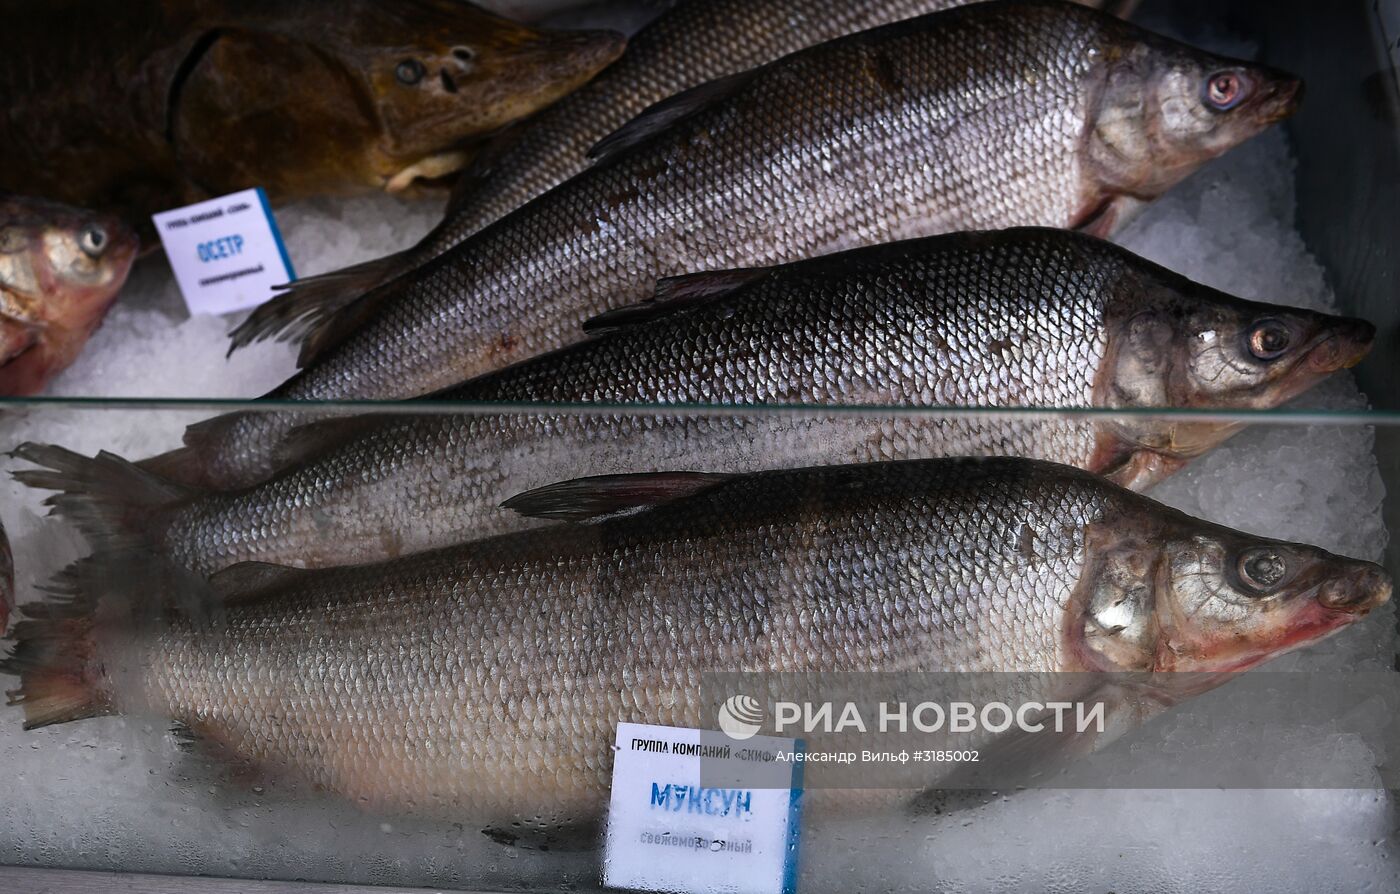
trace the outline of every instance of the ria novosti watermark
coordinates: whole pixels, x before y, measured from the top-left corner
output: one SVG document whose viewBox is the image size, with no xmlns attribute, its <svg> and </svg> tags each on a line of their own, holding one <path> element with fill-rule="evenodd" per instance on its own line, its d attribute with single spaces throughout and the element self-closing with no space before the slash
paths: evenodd
<svg viewBox="0 0 1400 894">
<path fill-rule="evenodd" d="M 896 732 L 1003 733 L 1013 729 L 1027 733 L 1052 732 L 1104 733 L 1106 721 L 1106 704 L 1062 701 L 1042 702 L 1031 700 L 1014 705 L 997 701 L 981 704 L 966 701 L 878 703 L 874 717 L 868 720 L 860 705 L 854 702 L 777 702 L 774 707 L 773 732 L 780 736 L 815 733 L 883 733 Z M 739 699 L 744 706 L 758 706 L 757 700 L 747 696 L 735 696 L 721 706 L 718 717 L 720 729 L 732 738 L 743 740 L 756 734 L 761 727 L 762 715 L 750 707 L 742 723 L 736 722 L 729 703 Z"/>
<path fill-rule="evenodd" d="M 1066 673 L 715 673 L 701 678 L 702 700 L 710 704 L 706 743 L 735 755 L 766 736 L 800 743 L 800 756 L 778 755 L 748 765 L 772 764 L 775 785 L 785 785 L 792 762 L 807 764 L 806 788 L 902 788 L 1129 787 L 1367 788 L 1400 786 L 1400 688 L 1393 673 L 1264 672 L 1258 670 L 1235 675 Z M 745 777 L 734 784 L 763 786 L 762 779 Z"/>
</svg>

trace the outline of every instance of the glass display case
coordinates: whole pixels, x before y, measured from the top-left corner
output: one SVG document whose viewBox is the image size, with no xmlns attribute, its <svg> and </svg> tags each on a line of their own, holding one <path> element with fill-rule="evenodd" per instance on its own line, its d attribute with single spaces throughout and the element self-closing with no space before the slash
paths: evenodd
<svg viewBox="0 0 1400 894">
<path fill-rule="evenodd" d="M 562 480 L 646 470 L 720 475 L 818 465 L 857 428 L 876 441 L 892 432 L 977 429 L 984 444 L 1005 445 L 1147 426 L 1237 428 L 1239 432 L 1144 491 L 1150 499 L 1245 536 L 1304 544 L 1400 574 L 1391 528 L 1400 522 L 1400 249 L 1400 120 L 1393 52 L 1400 31 L 1397 3 L 1141 2 L 1134 20 L 1206 47 L 1266 60 L 1303 76 L 1308 98 L 1294 120 L 1215 161 L 1153 205 L 1114 241 L 1193 279 L 1246 298 L 1361 317 L 1377 327 L 1369 356 L 1276 410 L 1115 410 L 1078 407 L 759 406 L 328 402 L 295 411 L 331 433 L 415 417 L 575 431 L 603 421 L 615 432 L 668 430 L 670 468 L 632 469 L 637 447 L 620 434 L 569 456 L 547 445 L 471 471 L 490 478 L 483 533 L 507 537 L 524 553 L 560 542 L 631 571 L 633 539 L 649 537 L 647 507 L 704 493 L 685 477 L 650 484 L 666 493 L 588 494 L 598 505 L 496 504 Z M 1400 813 L 1394 796 L 1400 755 L 1400 629 L 1388 591 L 1357 566 L 1344 573 L 1368 581 L 1363 616 L 1349 614 L 1331 636 L 1276 637 L 1261 668 L 1247 661 L 1127 722 L 1095 747 L 1010 759 L 1017 771 L 939 788 L 867 770 L 876 798 L 814 771 L 807 781 L 788 891 L 1400 891 Z M 339 768 L 326 741 L 279 753 L 285 766 L 247 766 L 211 729 L 247 705 L 217 702 L 215 685 L 180 668 L 161 686 L 206 688 L 192 724 L 149 710 L 123 711 L 118 690 L 27 731 L 23 703 L 0 711 L 0 759 L 11 783 L 0 805 L 0 890 L 69 891 L 601 890 L 606 872 L 606 811 L 584 810 L 590 823 L 493 824 L 459 805 L 376 797 L 378 776 L 412 775 L 418 748 L 448 748 L 485 732 L 431 729 L 432 710 L 391 715 L 392 744 L 348 748 L 354 770 L 309 774 L 288 753 Z M 286 346 L 265 346 L 231 366 L 199 352 L 223 337 L 224 324 L 171 314 L 168 272 L 146 266 L 132 280 L 145 296 L 115 317 L 52 395 L 0 405 L 3 449 L 38 443 L 138 460 L 177 446 L 186 426 L 218 414 L 286 414 L 292 404 L 247 399 L 280 382 L 292 368 Z M 501 698 L 475 718 L 506 727 L 528 714 L 535 739 L 596 733 L 590 779 L 610 780 L 615 724 L 687 719 L 675 679 L 653 692 L 643 674 L 606 704 L 581 696 L 589 648 L 609 638 L 562 612 L 544 641 L 516 641 L 486 620 L 419 630 L 434 656 L 477 656 L 476 643 L 504 639 L 542 669 L 535 703 L 513 701 L 503 668 L 466 659 L 462 678 L 394 663 L 423 661 L 411 628 L 379 653 L 373 621 L 311 618 L 299 666 L 333 692 L 358 694 L 352 713 L 414 698 L 412 678 L 448 698 L 470 679 Z M 67 567 L 157 613 L 223 602 L 229 590 L 303 586 L 304 579 L 257 567 L 228 587 L 200 579 L 209 568 L 168 564 L 172 525 L 203 524 L 226 544 L 246 536 L 196 513 L 174 520 L 169 507 L 196 498 L 176 489 L 120 504 L 121 562 L 82 567 L 101 525 L 47 488 L 30 451 L 5 458 L 0 517 L 10 540 L 19 608 L 72 596 Z M 664 616 L 667 642 L 615 628 L 641 666 L 665 665 L 692 642 L 685 627 L 739 630 L 708 590 L 691 617 Z M 628 595 L 662 593 L 674 577 L 714 578 L 762 599 L 762 578 L 736 577 L 731 553 L 700 551 L 683 567 L 658 559 L 656 578 Z M 385 489 L 370 488 L 312 524 L 353 557 L 367 535 L 344 517 L 392 515 Z M 292 255 L 346 237 L 341 204 L 293 207 Z M 890 549 L 827 556 L 798 575 L 845 574 L 852 562 L 883 596 Z M 812 542 L 835 534 L 842 482 L 818 479 L 804 504 Z M 1048 555 L 1036 534 L 1006 533 L 991 501 L 949 529 L 987 529 L 1038 563 Z M 457 542 L 426 526 L 368 553 L 411 563 L 418 550 Z M 687 679 L 710 717 L 744 660 Z M 511 587 L 535 595 L 577 569 L 564 560 L 533 565 Z M 503 787 L 529 815 L 530 785 L 512 788 L 518 766 L 488 762 L 471 779 Z M 607 599 L 616 585 L 596 568 L 559 586 L 583 601 Z M 353 213 L 395 216 L 393 237 L 426 229 L 431 213 L 368 204 Z M 180 652 L 179 636 L 167 630 L 158 646 L 120 666 L 138 677 Z M 801 637 L 811 617 L 762 635 L 798 652 L 822 647 Z M 294 565 L 322 565 L 314 537 L 265 560 Z M 373 602 L 436 572 L 412 570 L 362 590 Z M 486 561 L 474 555 L 447 559 L 446 593 Z M 329 653 L 369 657 L 364 680 L 324 659 Z M 1023 615 L 998 609 L 982 627 L 1019 631 Z M 688 445 L 720 431 L 729 439 L 688 463 Z M 674 511 L 656 526 L 679 525 L 685 542 L 709 542 Z M 552 698 L 570 702 L 573 720 L 551 733 Z M 298 735 L 281 715 L 263 718 L 262 736 Z M 785 503 L 760 488 L 748 502 L 757 513 Z M 28 623 L 68 624 L 68 614 L 40 609 Z M 785 568 L 799 548 L 771 548 L 774 568 Z M 514 624 L 558 608 L 520 605 Z M 434 524 L 450 526 L 453 505 L 434 505 Z M 286 683 L 251 669 L 253 683 L 276 690 Z M 985 465 L 951 473 L 978 487 Z M 687 891 L 735 890 L 699 877 Z M 548 798 L 573 785 L 561 768 Z M 339 597 L 353 603 L 359 585 L 352 576 Z M 989 571 L 988 599 L 1006 595 Z M 550 761 L 525 749 L 510 760 Z M 897 593 L 885 610 L 898 621 Z"/>
</svg>

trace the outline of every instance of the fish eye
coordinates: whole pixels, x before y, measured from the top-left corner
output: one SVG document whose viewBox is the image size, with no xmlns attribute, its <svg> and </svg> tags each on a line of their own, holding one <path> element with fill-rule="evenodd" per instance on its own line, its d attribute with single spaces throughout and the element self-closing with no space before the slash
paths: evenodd
<svg viewBox="0 0 1400 894">
<path fill-rule="evenodd" d="M 1265 595 L 1283 583 L 1288 574 L 1288 563 L 1286 557 L 1276 549 L 1269 547 L 1259 547 L 1245 552 L 1240 556 L 1237 565 L 1238 577 L 1247 588 L 1259 595 Z"/>
<path fill-rule="evenodd" d="M 1275 360 L 1289 349 L 1292 339 L 1292 335 L 1288 327 L 1277 319 L 1265 319 L 1256 323 L 1249 332 L 1248 343 L 1250 353 L 1258 360 Z"/>
<path fill-rule="evenodd" d="M 78 241 L 80 249 L 88 256 L 95 259 L 102 255 L 108 244 L 108 236 L 104 228 L 99 225 L 93 224 L 85 228 L 80 232 Z"/>
<path fill-rule="evenodd" d="M 422 63 L 415 59 L 405 59 L 397 64 L 395 71 L 395 76 L 400 83 L 411 86 L 420 82 L 427 71 Z"/>
<path fill-rule="evenodd" d="M 1210 75 L 1206 83 L 1205 97 L 1209 106 L 1218 111 L 1226 111 L 1238 104 L 1244 93 L 1244 83 L 1240 74 L 1232 71 L 1223 71 Z"/>
</svg>

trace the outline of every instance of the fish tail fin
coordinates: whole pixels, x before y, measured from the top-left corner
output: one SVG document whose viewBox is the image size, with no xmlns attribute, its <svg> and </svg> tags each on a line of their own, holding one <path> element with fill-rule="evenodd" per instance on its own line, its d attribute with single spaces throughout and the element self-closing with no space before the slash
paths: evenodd
<svg viewBox="0 0 1400 894">
<path fill-rule="evenodd" d="M 8 704 L 21 706 L 24 712 L 24 728 L 28 730 L 50 725 L 116 713 L 110 689 L 97 655 L 95 614 L 96 599 L 70 584 L 76 579 L 90 573 L 91 565 L 82 568 L 84 559 L 60 574 L 60 584 L 45 601 L 24 606 L 25 618 L 15 625 L 12 637 L 17 641 L 9 656 L 0 662 L 0 673 L 19 676 L 20 686 L 7 690 Z"/>
<path fill-rule="evenodd" d="M 28 486 L 57 491 L 45 500 L 51 511 L 73 522 L 100 553 L 116 553 L 147 550 L 162 533 L 161 517 L 167 510 L 195 496 L 199 491 L 166 480 L 114 454 L 104 451 L 91 458 L 57 446 L 25 442 L 10 454 L 42 468 L 17 470 L 12 476 Z"/>
<path fill-rule="evenodd" d="M 305 278 L 289 285 L 287 290 L 260 306 L 230 334 L 229 354 L 254 342 L 270 339 L 303 342 L 297 364 L 303 367 L 344 338 L 378 303 L 379 287 L 391 281 L 415 266 L 415 257 L 410 249 L 327 273 Z"/>
<path fill-rule="evenodd" d="M 199 449 L 186 445 L 136 462 L 137 466 L 143 470 L 166 480 L 192 486 L 199 486 L 204 480 L 205 453 Z"/>
<path fill-rule="evenodd" d="M 221 479 L 213 464 L 222 447 L 231 436 L 232 428 L 254 413 L 250 410 L 219 415 L 188 426 L 183 435 L 184 446 L 135 462 L 138 468 L 174 486 L 182 486 L 191 490 L 208 490 L 223 489 L 230 486 L 230 482 Z"/>
</svg>

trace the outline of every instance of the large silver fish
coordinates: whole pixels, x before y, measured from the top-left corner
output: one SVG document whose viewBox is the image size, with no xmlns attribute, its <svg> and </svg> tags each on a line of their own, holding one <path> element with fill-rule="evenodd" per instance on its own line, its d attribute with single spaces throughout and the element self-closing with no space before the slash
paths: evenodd
<svg viewBox="0 0 1400 894">
<path fill-rule="evenodd" d="M 1076 470 L 1027 459 L 911 461 L 734 476 L 675 473 L 568 482 L 514 500 L 522 511 L 565 516 L 641 508 L 630 516 L 509 535 L 380 564 L 318 571 L 239 567 L 224 573 L 252 587 L 215 611 L 168 612 L 147 622 L 94 603 L 87 586 L 110 587 L 113 568 L 80 565 L 67 579 L 77 597 L 41 605 L 16 627 L 17 647 L 4 667 L 22 678 L 13 694 L 31 727 L 120 712 L 171 718 L 235 756 L 376 809 L 440 813 L 490 828 L 586 826 L 606 808 L 614 729 L 620 720 L 713 729 L 716 707 L 702 696 L 705 673 L 741 671 L 813 674 L 879 671 L 1131 671 L 1139 693 L 1172 693 L 1179 672 L 1224 677 L 1333 632 L 1389 599 L 1392 582 L 1378 565 L 1212 526 Z"/>
<path fill-rule="evenodd" d="M 964 4 L 965 0 L 881 0 L 834 4 L 826 0 L 683 0 L 633 36 L 623 57 L 580 90 L 501 137 L 467 169 L 458 184 L 444 221 L 419 243 L 402 252 L 296 283 L 293 288 L 300 301 L 316 296 L 355 297 L 432 259 L 511 211 L 584 170 L 591 163 L 587 150 L 652 104 L 691 87 L 762 64 L 807 47 L 851 33 Z"/>
<path fill-rule="evenodd" d="M 270 396 L 298 400 L 406 397 L 423 394 L 575 340 L 585 319 L 611 306 L 645 298 L 660 277 L 698 271 L 786 262 L 851 247 L 960 229 L 1032 224 L 1107 229 L 1128 210 L 1157 195 L 1202 163 L 1292 112 L 1300 82 L 1263 67 L 1199 52 L 1081 6 L 1050 0 L 1010 0 L 962 7 L 838 39 L 666 100 L 599 145 L 595 166 L 412 273 L 345 308 L 276 299 L 254 314 L 247 331 L 268 333 L 288 324 L 316 329 L 310 344 L 326 349 L 311 364 Z M 187 450 L 149 466 L 184 481 L 234 487 L 267 477 L 280 435 L 297 422 L 295 414 L 266 414 L 191 430 Z"/>
<path fill-rule="evenodd" d="M 1130 410 L 1157 407 L 1271 408 L 1366 354 L 1375 329 L 1363 321 L 1244 301 L 1204 287 L 1096 238 L 1061 230 L 1021 229 L 982 234 L 955 234 L 861 249 L 777 268 L 694 275 L 663 284 L 668 299 L 609 313 L 597 322 L 615 331 L 461 385 L 440 396 L 456 400 L 620 404 L 749 405 L 757 409 L 723 416 L 678 410 L 532 411 L 341 419 L 310 426 L 287 443 L 300 453 L 284 472 L 248 490 L 202 494 L 169 484 L 109 454 L 89 459 L 55 447 L 24 444 L 14 454 L 47 467 L 15 473 L 31 485 L 64 490 L 49 501 L 80 525 L 99 548 L 161 554 L 205 574 L 243 560 L 319 566 L 364 562 L 514 529 L 528 522 L 498 508 L 502 500 L 524 489 L 582 475 L 700 466 L 725 471 L 951 455 L 1013 454 L 1060 461 L 1142 488 L 1226 438 L 1237 426 L 1140 415 L 1080 417 L 867 413 L 776 413 L 763 405 L 1078 407 Z"/>
</svg>

